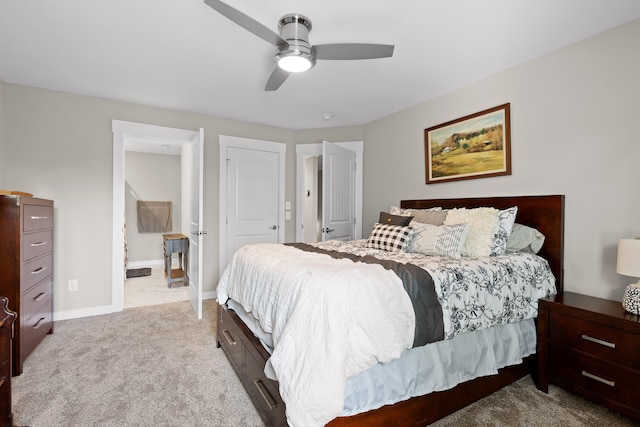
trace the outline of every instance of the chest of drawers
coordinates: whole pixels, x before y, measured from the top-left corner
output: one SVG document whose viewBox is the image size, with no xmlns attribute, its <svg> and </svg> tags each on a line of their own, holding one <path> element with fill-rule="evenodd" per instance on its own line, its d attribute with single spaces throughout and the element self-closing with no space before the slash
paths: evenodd
<svg viewBox="0 0 640 427">
<path fill-rule="evenodd" d="M 25 196 L 4 195 L 0 197 L 0 295 L 8 297 L 9 308 L 17 313 L 12 350 L 12 372 L 14 376 L 22 373 L 23 362 L 48 332 L 53 333 L 53 213 L 53 201 Z"/>
<path fill-rule="evenodd" d="M 602 299 L 566 292 L 553 298 L 539 300 L 538 331 L 538 364 L 537 387 L 547 393 L 549 384 L 555 384 L 635 420 L 640 422 L 640 316 L 633 315 L 624 311 L 620 302 Z"/>
</svg>

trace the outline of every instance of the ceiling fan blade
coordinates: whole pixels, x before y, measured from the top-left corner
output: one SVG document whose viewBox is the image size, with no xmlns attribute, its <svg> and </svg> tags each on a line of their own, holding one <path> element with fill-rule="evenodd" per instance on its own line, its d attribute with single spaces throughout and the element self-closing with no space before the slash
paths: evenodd
<svg viewBox="0 0 640 427">
<path fill-rule="evenodd" d="M 276 66 L 269 78 L 267 82 L 265 87 L 265 91 L 276 91 L 284 82 L 288 77 L 290 73 L 282 69 L 276 65 Z"/>
<path fill-rule="evenodd" d="M 390 57 L 393 55 L 394 45 L 368 44 L 348 43 L 342 44 L 334 44 L 316 45 L 311 49 L 315 52 L 316 59 L 331 60 L 349 60 L 370 59 Z"/>
<path fill-rule="evenodd" d="M 218 0 L 205 0 L 204 2 L 209 6 L 230 20 L 266 41 L 276 46 L 288 45 L 287 41 L 282 38 L 278 34 L 254 19 L 232 7 Z"/>
</svg>

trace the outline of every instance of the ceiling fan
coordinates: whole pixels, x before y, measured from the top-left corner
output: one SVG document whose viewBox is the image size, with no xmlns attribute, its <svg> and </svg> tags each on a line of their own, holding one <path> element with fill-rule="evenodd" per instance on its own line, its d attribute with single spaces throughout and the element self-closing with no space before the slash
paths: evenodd
<svg viewBox="0 0 640 427">
<path fill-rule="evenodd" d="M 289 14 L 282 17 L 279 21 L 279 35 L 262 24 L 245 14 L 219 0 L 205 0 L 206 4 L 227 18 L 264 40 L 272 44 L 277 48 L 274 58 L 276 65 L 266 84 L 265 91 L 275 91 L 281 86 L 291 73 L 307 71 L 313 67 L 317 60 L 345 60 L 368 59 L 391 57 L 394 49 L 394 45 L 368 44 L 356 43 L 328 44 L 312 46 L 309 42 L 309 33 L 312 28 L 311 21 L 305 16 L 298 14 Z"/>
</svg>

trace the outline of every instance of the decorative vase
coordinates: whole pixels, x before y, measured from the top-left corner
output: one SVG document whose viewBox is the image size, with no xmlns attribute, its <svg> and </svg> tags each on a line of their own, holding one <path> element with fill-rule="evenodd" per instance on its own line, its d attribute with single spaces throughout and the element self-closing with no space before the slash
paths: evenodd
<svg viewBox="0 0 640 427">
<path fill-rule="evenodd" d="M 626 287 L 623 298 L 622 303 L 623 308 L 627 311 L 633 314 L 640 315 L 640 284 L 631 284 Z"/>
</svg>

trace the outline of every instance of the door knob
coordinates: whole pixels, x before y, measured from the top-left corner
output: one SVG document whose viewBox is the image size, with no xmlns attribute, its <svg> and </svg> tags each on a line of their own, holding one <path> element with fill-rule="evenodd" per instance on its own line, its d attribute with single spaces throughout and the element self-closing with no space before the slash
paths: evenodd
<svg viewBox="0 0 640 427">
<path fill-rule="evenodd" d="M 275 230 L 278 228 L 277 225 L 272 225 L 274 226 L 269 227 L 270 229 Z"/>
<path fill-rule="evenodd" d="M 327 228 L 323 230 L 326 232 L 324 233 L 330 233 L 336 230 L 328 228 Z"/>
</svg>

